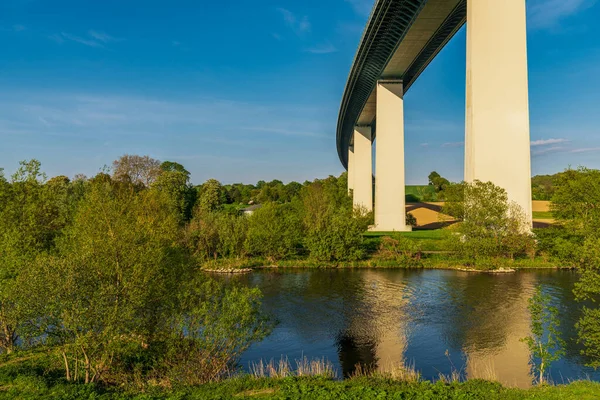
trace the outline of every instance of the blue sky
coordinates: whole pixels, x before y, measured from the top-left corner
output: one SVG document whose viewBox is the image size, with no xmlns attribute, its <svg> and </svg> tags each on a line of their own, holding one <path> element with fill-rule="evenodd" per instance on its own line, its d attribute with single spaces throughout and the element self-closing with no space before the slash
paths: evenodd
<svg viewBox="0 0 600 400">
<path fill-rule="evenodd" d="M 23 159 L 38 158 L 49 175 L 93 175 L 124 153 L 146 155 L 182 163 L 190 170 L 195 184 L 213 177 L 227 183 L 277 179 L 303 181 L 343 172 L 335 148 L 335 134 L 339 105 L 349 70 L 373 0 L 264 0 L 258 1 L 158 0 L 3 0 L 0 4 L 0 163 L 9 175 Z M 594 0 L 528 0 L 531 128 L 533 174 L 554 173 L 572 165 L 600 168 L 600 38 L 600 5 Z M 465 30 L 460 31 L 405 96 L 407 183 L 425 183 L 432 169 L 454 180 L 462 180 L 463 166 L 465 67 Z"/>
</svg>

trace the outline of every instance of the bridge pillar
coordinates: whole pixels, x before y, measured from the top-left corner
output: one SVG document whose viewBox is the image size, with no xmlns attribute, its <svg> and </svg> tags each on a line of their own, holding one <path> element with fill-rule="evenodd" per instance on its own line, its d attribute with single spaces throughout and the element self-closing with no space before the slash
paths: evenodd
<svg viewBox="0 0 600 400">
<path fill-rule="evenodd" d="M 354 150 L 353 195 L 355 207 L 363 207 L 368 211 L 372 211 L 373 207 L 373 189 L 372 166 L 372 132 L 370 126 L 356 126 L 354 132 Z"/>
<path fill-rule="evenodd" d="M 375 224 L 371 229 L 375 231 L 408 231 L 412 229 L 406 225 L 405 197 L 405 169 L 404 146 L 404 116 L 403 101 L 404 89 L 402 80 L 382 80 L 377 83 L 376 94 L 376 118 L 377 124 L 375 196 Z"/>
<path fill-rule="evenodd" d="M 490 181 L 506 190 L 510 201 L 516 202 L 524 211 L 530 225 L 532 217 L 530 150 L 526 22 L 525 0 L 467 0 L 467 67 L 466 92 L 465 181 L 470 182 L 474 180 Z"/>
<path fill-rule="evenodd" d="M 348 161 L 347 179 L 348 183 L 348 195 L 352 195 L 354 187 L 355 164 L 354 157 L 354 148 L 352 144 L 349 146 Z"/>
</svg>

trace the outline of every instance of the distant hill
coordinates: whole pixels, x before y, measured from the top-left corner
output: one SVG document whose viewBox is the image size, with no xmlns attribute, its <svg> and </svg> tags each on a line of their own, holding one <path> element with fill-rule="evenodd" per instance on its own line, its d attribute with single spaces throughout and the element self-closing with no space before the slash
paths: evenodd
<svg viewBox="0 0 600 400">
<path fill-rule="evenodd" d="M 437 195 L 435 189 L 432 185 L 407 185 L 405 189 L 406 191 L 406 202 L 409 203 L 428 202 L 437 200 Z"/>
</svg>

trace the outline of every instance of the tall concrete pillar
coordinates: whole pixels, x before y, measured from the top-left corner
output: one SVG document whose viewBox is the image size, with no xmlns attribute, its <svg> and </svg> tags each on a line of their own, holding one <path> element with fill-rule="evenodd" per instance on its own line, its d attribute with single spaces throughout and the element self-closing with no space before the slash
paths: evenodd
<svg viewBox="0 0 600 400">
<path fill-rule="evenodd" d="M 406 226 L 405 195 L 405 169 L 404 146 L 404 135 L 403 82 L 399 80 L 383 80 L 378 82 L 376 92 L 377 103 L 376 116 L 377 125 L 375 197 L 375 224 L 372 230 L 379 231 L 405 231 L 412 229 Z"/>
<path fill-rule="evenodd" d="M 368 211 L 372 211 L 373 207 L 372 148 L 372 134 L 370 126 L 356 126 L 354 132 L 354 186 L 353 190 L 354 196 L 354 207 L 363 207 Z"/>
<path fill-rule="evenodd" d="M 351 195 L 353 191 L 354 187 L 355 164 L 354 157 L 354 148 L 352 143 L 349 147 L 348 158 L 348 169 L 347 173 L 348 187 L 348 194 Z"/>
<path fill-rule="evenodd" d="M 466 92 L 465 181 L 470 182 L 474 180 L 490 181 L 506 190 L 510 201 L 514 201 L 523 208 L 530 225 L 532 216 L 529 119 L 527 49 L 525 0 L 467 0 L 467 67 Z"/>
</svg>

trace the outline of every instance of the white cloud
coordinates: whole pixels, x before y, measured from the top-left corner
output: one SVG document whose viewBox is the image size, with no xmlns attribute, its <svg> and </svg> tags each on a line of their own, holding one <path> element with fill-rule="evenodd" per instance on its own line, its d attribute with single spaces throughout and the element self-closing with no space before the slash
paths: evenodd
<svg viewBox="0 0 600 400">
<path fill-rule="evenodd" d="M 369 16 L 374 5 L 374 0 L 345 0 L 346 2 L 350 4 L 356 13 L 362 16 Z"/>
<path fill-rule="evenodd" d="M 593 6 L 598 0 L 529 0 L 528 5 L 529 27 L 533 29 L 547 29 L 554 28 L 565 18 L 572 16 Z"/>
<path fill-rule="evenodd" d="M 91 37 L 101 42 L 106 43 L 110 42 L 111 41 L 115 41 L 119 40 L 103 32 L 91 30 L 88 33 Z"/>
<path fill-rule="evenodd" d="M 549 147 L 540 149 L 536 149 L 532 151 L 532 155 L 535 156 L 551 153 L 564 152 L 567 150 L 564 146 L 551 146 L 553 147 Z"/>
<path fill-rule="evenodd" d="M 27 29 L 25 26 L 19 24 L 15 24 L 14 26 L 13 24 L 13 29 L 16 33 L 17 32 L 23 31 Z"/>
<path fill-rule="evenodd" d="M 281 13 L 286 24 L 297 36 L 301 36 L 311 31 L 311 24 L 307 16 L 299 17 L 292 12 L 284 8 L 276 8 Z"/>
<path fill-rule="evenodd" d="M 568 140 L 563 138 L 558 138 L 556 139 L 553 138 L 549 139 L 543 139 L 532 141 L 531 144 L 532 147 L 541 146 L 543 146 L 555 144 L 564 143 L 568 142 Z"/>
<path fill-rule="evenodd" d="M 591 147 L 589 148 L 584 148 L 574 149 L 569 152 L 571 153 L 576 153 L 595 152 L 600 152 L 600 147 Z"/>
<path fill-rule="evenodd" d="M 313 54 L 328 54 L 333 53 L 338 51 L 338 50 L 334 45 L 329 42 L 328 42 L 306 49 L 307 50 L 305 51 Z"/>
<path fill-rule="evenodd" d="M 70 41 L 84 45 L 90 47 L 103 48 L 108 43 L 113 41 L 117 41 L 122 40 L 111 36 L 103 32 L 96 31 L 90 30 L 85 37 L 79 36 L 64 32 L 57 34 L 50 35 L 48 38 L 60 44 L 64 43 L 66 41 Z"/>
<path fill-rule="evenodd" d="M 459 147 L 464 145 L 466 143 L 462 142 L 447 142 L 449 143 L 445 143 L 440 147 L 448 148 L 455 147 Z"/>
</svg>

